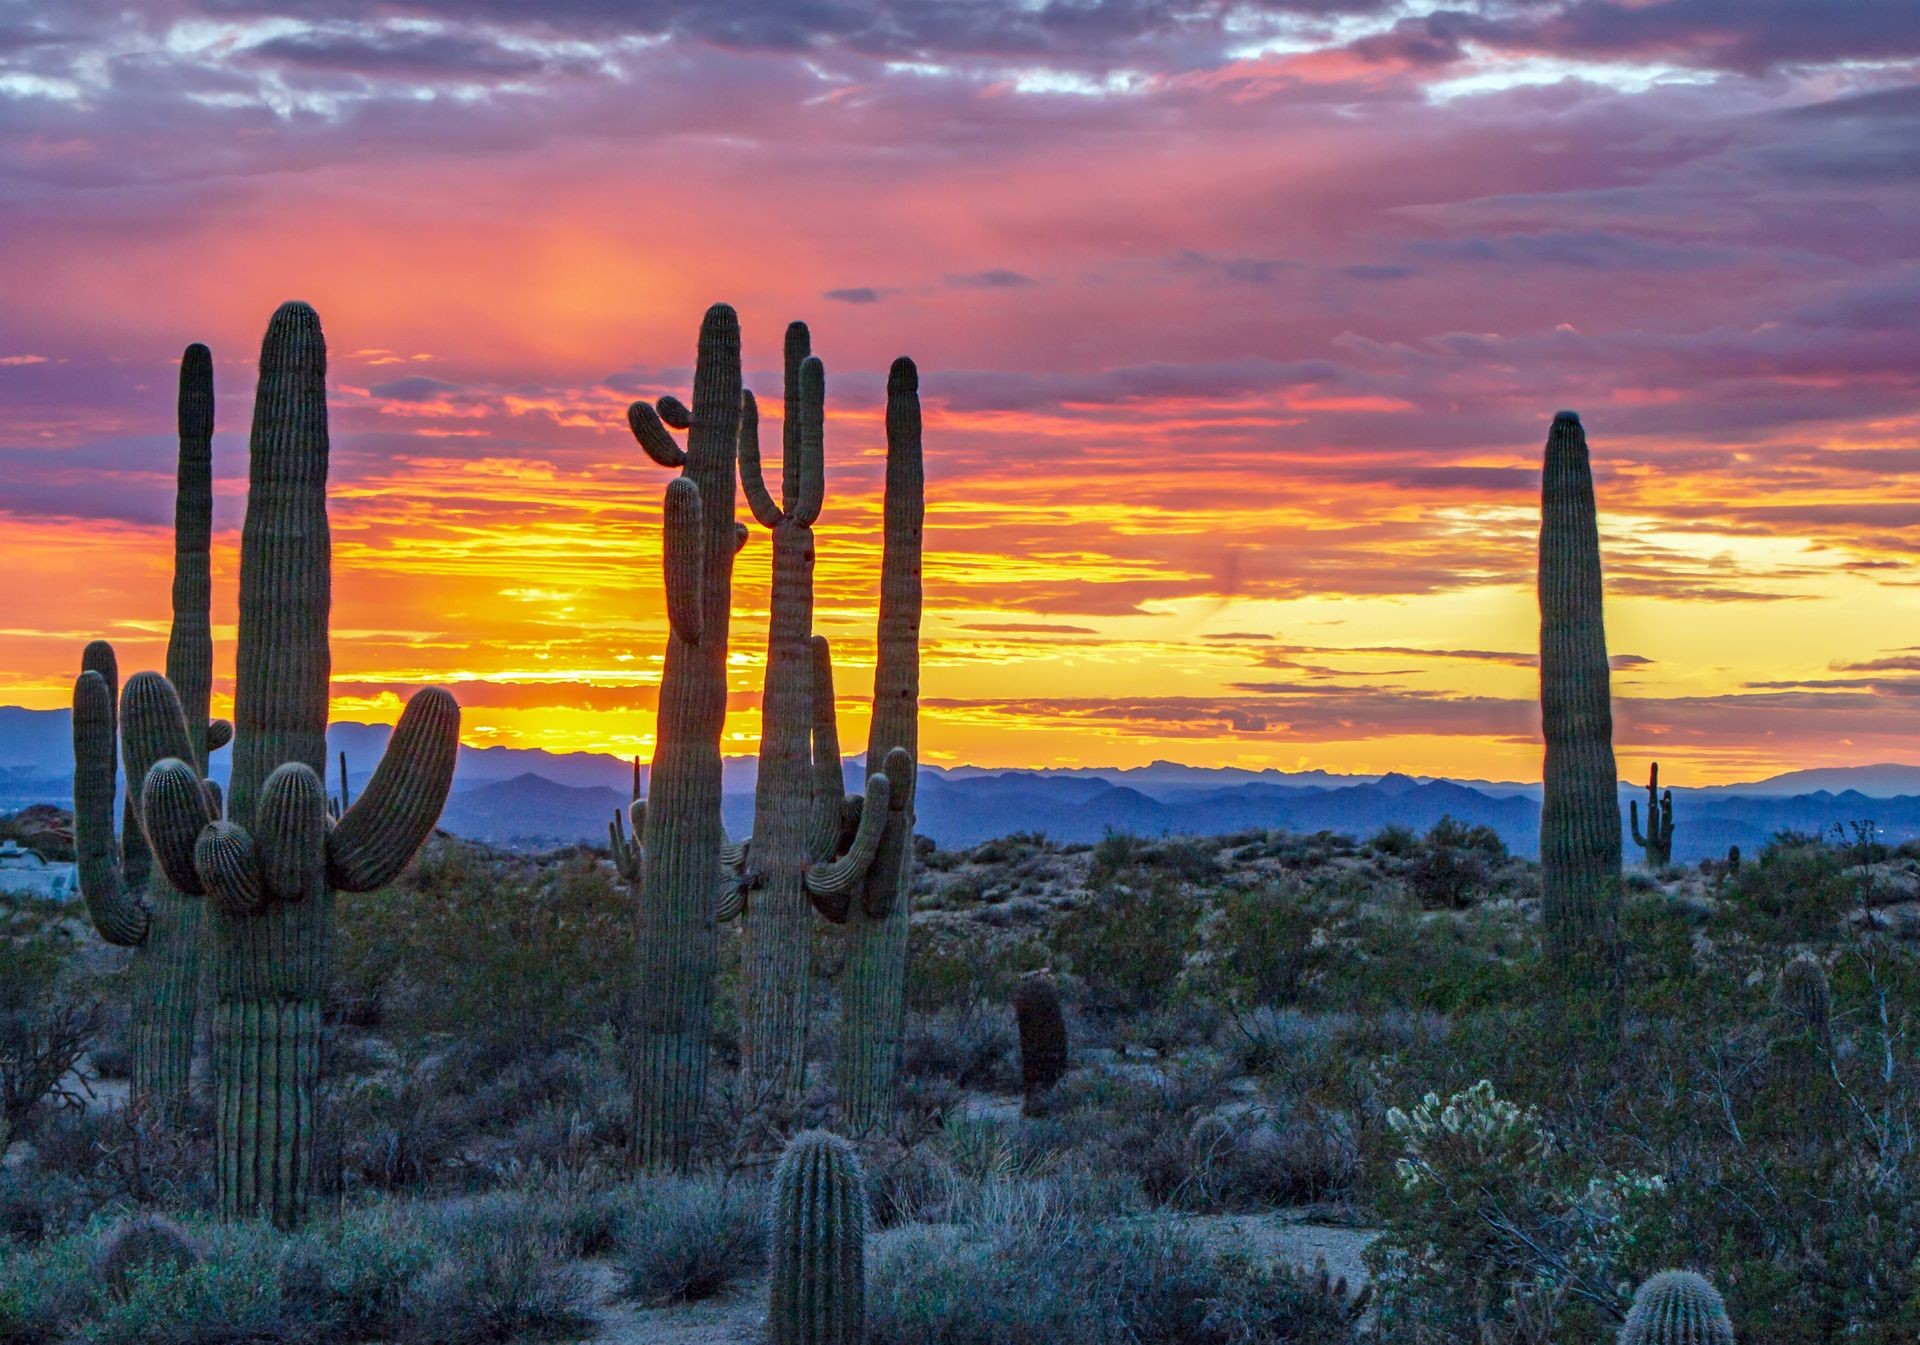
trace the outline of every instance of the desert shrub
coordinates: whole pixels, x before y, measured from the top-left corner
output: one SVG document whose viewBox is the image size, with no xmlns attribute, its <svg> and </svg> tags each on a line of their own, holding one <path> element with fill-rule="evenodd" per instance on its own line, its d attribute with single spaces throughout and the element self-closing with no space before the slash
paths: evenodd
<svg viewBox="0 0 1920 1345">
<path fill-rule="evenodd" d="M 1584 1169 L 1583 1157 L 1565 1150 L 1536 1112 L 1503 1099 L 1483 1080 L 1443 1101 L 1431 1093 L 1410 1111 L 1389 1113 L 1389 1127 L 1402 1143 L 1396 1163 L 1398 1202 L 1389 1206 L 1386 1233 L 1366 1253 L 1380 1289 L 1382 1334 L 1388 1341 L 1444 1338 L 1490 1328 L 1510 1339 L 1520 1312 L 1539 1303 L 1517 1301 L 1535 1291 L 1565 1288 L 1557 1331 L 1541 1339 L 1594 1338 L 1598 1323 L 1618 1321 L 1626 1304 L 1620 1289 L 1632 1273 L 1636 1243 L 1666 1188 L 1660 1177 Z"/>
<path fill-rule="evenodd" d="M 1734 901 L 1759 919 L 1764 933 L 1777 940 L 1831 937 L 1839 915 L 1860 903 L 1860 885 L 1844 873 L 1855 860 L 1847 848 L 1825 845 L 1819 837 L 1784 830 L 1773 837 L 1754 862 L 1744 864 L 1730 877 Z"/>
<path fill-rule="evenodd" d="M 0 1253 L 0 1345 L 48 1345 L 62 1338 L 85 1309 L 90 1291 L 89 1251 L 85 1238 L 67 1238 L 34 1250 Z"/>
<path fill-rule="evenodd" d="M 1117 886 L 1067 914 L 1051 931 L 1051 945 L 1095 995 L 1122 1009 L 1139 1009 L 1160 1000 L 1172 990 L 1194 946 L 1200 904 L 1167 875 L 1159 873 L 1143 886 Z"/>
<path fill-rule="evenodd" d="M 1090 854 L 1089 880 L 1092 885 L 1103 886 L 1135 863 L 1144 843 L 1140 837 L 1126 830 L 1117 830 L 1109 826 L 1104 828 L 1101 840 L 1092 847 Z"/>
<path fill-rule="evenodd" d="M 947 1009 L 970 1010 L 988 1001 L 1005 1001 L 1020 976 L 1045 964 L 1046 949 L 1026 937 L 1011 938 L 970 929 L 942 929 L 923 936 L 918 928 L 910 945 L 906 992 L 909 1009 L 929 1013 Z"/>
<path fill-rule="evenodd" d="M 1010 1053 L 1014 1045 L 1013 1029 L 1006 1012 L 997 1006 L 913 1016 L 909 1021 L 902 1046 L 901 1071 L 906 1078 L 934 1077 L 948 1079 L 961 1088 L 995 1088 L 1008 1082 Z"/>
<path fill-rule="evenodd" d="M 1159 1221 L 1102 1224 L 1044 1209 L 1022 1211 L 998 1228 L 975 1227 L 964 1239 L 933 1233 L 889 1250 L 881 1259 L 868 1292 L 869 1333 L 874 1345 L 1026 1345 L 1030 1342 L 1064 1340 L 1105 1345 L 1323 1345 L 1352 1339 L 1351 1328 L 1324 1297 L 1290 1275 L 1257 1267 L 1245 1259 L 1212 1254 L 1194 1235 Z"/>
<path fill-rule="evenodd" d="M 623 1276 L 623 1296 L 650 1306 L 697 1301 L 715 1296 L 764 1268 L 768 1250 L 763 1194 L 755 1186 L 711 1178 L 659 1178 L 644 1184 L 628 1207 L 619 1230 L 615 1258 Z"/>
<path fill-rule="evenodd" d="M 631 934 L 628 902 L 607 871 L 584 851 L 551 865 L 496 856 L 459 841 L 432 841 L 398 884 L 342 905 L 339 918 L 338 997 L 401 1038 L 445 1032 L 482 1048 L 484 1064 L 495 1065 L 574 1042 L 602 1023 L 618 1020 Z"/>
<path fill-rule="evenodd" d="M 1408 859 L 1419 851 L 1419 837 L 1410 828 L 1399 824 L 1390 824 L 1377 831 L 1365 844 L 1377 855 Z"/>
<path fill-rule="evenodd" d="M 1428 831 L 1407 874 L 1408 885 L 1422 905 L 1429 908 L 1458 909 L 1466 906 L 1475 895 L 1484 892 L 1489 884 L 1492 865 L 1507 859 L 1507 847 L 1492 827 L 1466 825 L 1444 815 Z"/>
<path fill-rule="evenodd" d="M 1225 894 L 1209 941 L 1216 950 L 1214 960 L 1226 995 L 1240 1005 L 1283 1006 L 1299 1002 L 1315 973 L 1330 964 L 1337 951 L 1325 937 L 1316 938 L 1317 922 L 1300 889 L 1274 888 L 1256 892 L 1232 892 Z"/>
<path fill-rule="evenodd" d="M 26 1120 L 42 1107 L 83 1108 L 87 1093 L 86 1074 L 76 1070 L 102 1027 L 101 1005 L 79 989 L 70 973 L 71 941 L 58 927 L 0 939 L 0 1121 L 13 1135 L 22 1133 Z"/>
<path fill-rule="evenodd" d="M 103 1235 L 93 1251 L 92 1272 L 99 1290 L 110 1296 L 124 1296 L 135 1276 L 146 1276 L 161 1270 L 177 1274 L 199 1263 L 205 1255 L 198 1241 L 176 1222 L 160 1214 L 144 1213 L 121 1220 Z"/>
<path fill-rule="evenodd" d="M 504 1216 L 462 1222 L 431 1269 L 408 1291 L 403 1308 L 406 1325 L 402 1338 L 423 1345 L 489 1345 L 506 1342 L 577 1338 L 590 1323 L 591 1286 L 560 1237 L 542 1225 L 533 1211 L 508 1207 Z"/>
</svg>

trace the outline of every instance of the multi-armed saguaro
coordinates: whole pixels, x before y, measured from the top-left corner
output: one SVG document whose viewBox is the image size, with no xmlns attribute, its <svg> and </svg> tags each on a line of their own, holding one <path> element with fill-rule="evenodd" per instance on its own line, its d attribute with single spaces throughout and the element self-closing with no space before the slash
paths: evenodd
<svg viewBox="0 0 1920 1345">
<path fill-rule="evenodd" d="M 843 1005 L 838 1086 L 844 1121 L 851 1134 L 867 1134 L 890 1123 L 904 1026 L 917 743 L 924 503 L 921 414 L 916 366 L 903 356 L 890 367 L 886 416 L 887 458 L 885 486 L 883 555 L 872 712 L 866 766 L 870 780 L 881 771 L 891 780 L 888 824 L 860 894 L 849 912 L 846 965 L 840 980 Z"/>
<path fill-rule="evenodd" d="M 759 451 L 757 407 L 750 392 L 744 396 L 739 465 L 743 492 L 754 517 L 772 533 L 773 566 L 754 830 L 750 845 L 742 952 L 743 1061 L 750 1076 L 777 1096 L 795 1093 L 803 1086 L 811 952 L 810 900 L 829 920 L 842 921 L 878 847 L 887 820 L 889 780 L 882 774 L 870 779 L 850 848 L 841 854 L 844 796 L 830 653 L 826 640 L 812 635 L 814 527 L 824 501 L 824 372 L 803 323 L 794 322 L 785 333 L 786 414 L 780 503 L 775 502 L 765 484 Z"/>
<path fill-rule="evenodd" d="M 76 846 L 81 889 L 93 921 L 106 941 L 136 949 L 129 970 L 132 1050 L 131 1095 L 134 1104 L 165 1120 L 176 1120 L 188 1094 L 199 990 L 202 908 L 156 872 L 137 818 L 137 790 L 159 747 L 138 714 L 118 744 L 118 668 L 112 645 L 96 640 L 85 649 L 73 699 Z M 188 345 L 180 365 L 173 619 L 166 669 L 183 705 L 192 760 L 204 774 L 209 752 L 231 739 L 231 724 L 208 720 L 212 666 L 210 614 L 211 450 L 214 411 L 212 359 L 206 345 Z M 129 788 L 120 838 L 115 837 L 116 754 L 124 755 Z"/>
<path fill-rule="evenodd" d="M 209 899 L 215 967 L 214 1067 L 217 1085 L 216 1181 L 224 1217 L 270 1216 L 284 1226 L 302 1221 L 310 1195 L 321 1062 L 321 1013 L 329 972 L 334 892 L 372 890 L 396 877 L 429 833 L 450 789 L 458 738 L 459 709 L 446 690 L 425 688 L 407 703 L 385 755 L 358 800 L 333 822 L 323 781 L 330 670 L 329 624 L 331 556 L 326 497 L 329 446 L 325 392 L 325 347 L 318 316 L 304 303 L 287 303 L 275 313 L 262 345 L 250 448 L 249 493 L 242 540 L 233 773 L 224 819 L 202 775 L 174 686 L 155 673 L 136 674 L 126 689 L 126 730 L 154 761 L 141 788 L 141 822 L 156 859 L 180 892 Z"/>
<path fill-rule="evenodd" d="M 1673 801 L 1670 789 L 1661 794 L 1658 777 L 1659 766 L 1656 762 L 1651 764 L 1647 789 L 1648 801 L 1646 835 L 1641 834 L 1637 801 L 1630 800 L 1630 820 L 1634 843 L 1643 848 L 1648 869 L 1662 869 L 1672 861 L 1673 815 Z"/>
<path fill-rule="evenodd" d="M 665 490 L 663 563 L 670 630 L 662 675 L 649 802 L 634 802 L 635 844 L 615 833 L 615 854 L 638 896 L 638 1015 L 632 1086 L 634 1159 L 649 1169 L 681 1167 L 687 1162 L 704 1096 L 723 874 L 721 738 L 725 719 L 732 568 L 747 529 L 735 520 L 735 466 L 742 410 L 739 324 L 733 308 L 719 303 L 706 312 L 699 338 L 691 411 L 674 397 L 632 404 L 628 421 L 639 444 L 655 462 L 683 471 Z M 688 431 L 685 449 L 675 442 L 667 426 Z"/>
<path fill-rule="evenodd" d="M 1564 970 L 1612 975 L 1617 963 L 1616 948 L 1622 844 L 1612 732 L 1609 666 L 1603 618 L 1602 577 L 1594 486 L 1588 451 L 1579 415 L 1563 410 L 1554 419 L 1545 451 L 1539 548 L 1540 684 L 1545 747 L 1541 842 L 1544 911 L 1549 951 Z"/>
</svg>

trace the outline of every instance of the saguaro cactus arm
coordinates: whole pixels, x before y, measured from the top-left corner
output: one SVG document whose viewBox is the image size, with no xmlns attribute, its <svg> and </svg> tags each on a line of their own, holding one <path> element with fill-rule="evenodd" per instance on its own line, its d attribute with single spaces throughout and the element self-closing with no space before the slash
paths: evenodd
<svg viewBox="0 0 1920 1345">
<path fill-rule="evenodd" d="M 831 860 L 838 852 L 846 791 L 841 756 L 831 650 L 825 636 L 812 636 L 812 747 L 814 772 L 810 854 L 815 861 Z"/>
<path fill-rule="evenodd" d="M 628 410 L 629 425 L 636 440 L 651 459 L 661 466 L 678 469 L 686 464 L 686 451 L 674 441 L 656 406 L 642 401 L 635 401 Z M 663 405 L 671 401 L 675 407 L 679 402 L 663 397 L 658 404 Z"/>
<path fill-rule="evenodd" d="M 389 882 L 404 868 L 434 828 L 449 793 L 457 757 L 460 710 L 451 693 L 433 686 L 415 693 L 404 710 L 385 753 L 361 795 L 326 838 L 327 880 L 337 889 L 350 892 L 370 891 Z"/>
<path fill-rule="evenodd" d="M 664 499 L 663 566 L 668 616 L 674 633 L 689 645 L 699 645 L 704 626 L 702 602 L 704 563 L 703 509 L 697 484 L 684 476 L 675 479 L 667 486 Z"/>
<path fill-rule="evenodd" d="M 116 785 L 116 731 L 113 693 L 101 671 L 90 669 L 82 673 L 75 683 L 72 720 L 75 764 L 74 828 L 78 880 L 90 917 L 103 938 L 119 946 L 136 947 L 146 938 L 150 914 L 136 893 L 125 887 L 113 819 Z"/>
<path fill-rule="evenodd" d="M 886 773 L 868 777 L 860 826 L 848 853 L 837 860 L 811 865 L 804 873 L 806 888 L 817 910 L 832 923 L 844 923 L 853 892 L 864 879 L 876 853 L 885 829 L 889 805 L 890 781 Z"/>
<path fill-rule="evenodd" d="M 738 450 L 738 462 L 742 488 L 751 512 L 757 521 L 769 529 L 776 527 L 785 517 L 785 513 L 772 499 L 765 482 L 759 442 L 759 418 L 757 402 L 750 390 L 744 390 L 742 395 Z"/>
<path fill-rule="evenodd" d="M 616 809 L 609 824 L 610 844 L 616 868 L 623 880 L 636 886 L 644 881 L 646 870 L 646 853 L 644 843 L 646 801 L 636 797 L 629 805 L 628 815 L 631 819 L 632 837 L 627 835 L 620 810 Z"/>
<path fill-rule="evenodd" d="M 196 896 L 207 895 L 194 857 L 202 834 L 216 819 L 204 784 L 188 763 L 175 757 L 155 762 L 141 786 L 141 813 L 143 826 L 154 853 L 170 882 L 181 892 Z"/>
</svg>

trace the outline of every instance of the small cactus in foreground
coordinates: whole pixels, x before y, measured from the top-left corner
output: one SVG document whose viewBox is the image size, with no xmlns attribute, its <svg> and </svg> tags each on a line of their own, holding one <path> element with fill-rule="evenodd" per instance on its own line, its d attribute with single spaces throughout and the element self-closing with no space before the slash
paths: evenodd
<svg viewBox="0 0 1920 1345">
<path fill-rule="evenodd" d="M 774 1176 L 772 1218 L 773 1264 L 768 1325 L 774 1345 L 856 1345 L 864 1337 L 866 1196 L 864 1181 L 855 1152 L 845 1140 L 821 1130 L 797 1134 L 783 1153 Z"/>
<path fill-rule="evenodd" d="M 1820 962 L 1809 954 L 1802 952 L 1786 963 L 1780 973 L 1777 996 L 1779 1006 L 1806 1027 L 1824 1044 L 1828 1039 L 1831 1031 L 1831 994 L 1828 978 Z"/>
<path fill-rule="evenodd" d="M 1671 790 L 1661 793 L 1658 780 L 1659 766 L 1651 762 L 1647 789 L 1648 801 L 1646 834 L 1641 833 L 1637 801 L 1630 800 L 1630 820 L 1634 843 L 1644 849 L 1646 866 L 1650 871 L 1664 868 L 1672 862 L 1673 802 Z"/>
<path fill-rule="evenodd" d="M 1058 994 L 1051 978 L 1040 973 L 1022 978 L 1013 992 L 1012 1003 L 1015 1011 L 1025 1103 L 1028 1109 L 1063 1077 L 1068 1067 L 1067 1031 Z"/>
<path fill-rule="evenodd" d="M 1734 1345 L 1735 1337 L 1721 1296 L 1707 1279 L 1691 1271 L 1671 1270 L 1654 1274 L 1639 1286 L 1616 1345 Z"/>
</svg>

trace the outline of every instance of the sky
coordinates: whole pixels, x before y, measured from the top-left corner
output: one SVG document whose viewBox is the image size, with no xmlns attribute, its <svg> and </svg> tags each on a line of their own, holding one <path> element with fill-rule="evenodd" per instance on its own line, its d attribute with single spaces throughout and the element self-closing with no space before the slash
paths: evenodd
<svg viewBox="0 0 1920 1345">
<path fill-rule="evenodd" d="M 1554 410 L 1579 409 L 1595 456 L 1622 775 L 1704 785 L 1806 767 L 1920 759 L 1920 343 L 1911 334 L 1920 287 L 1920 6 L 1909 0 L 1271 0 L 737 0 L 478 0 L 0 0 L 0 703 L 64 706 L 85 640 L 112 638 L 125 671 L 163 662 L 171 565 L 174 388 L 181 347 L 205 340 L 216 356 L 216 703 L 229 696 L 253 363 L 267 318 L 285 298 L 317 306 L 331 345 L 334 718 L 389 721 L 415 686 L 449 685 L 471 744 L 650 754 L 665 623 L 658 568 L 662 472 L 624 428 L 630 400 L 688 391 L 698 320 L 711 301 L 734 303 L 773 440 L 784 324 L 805 318 L 826 366 L 829 411 L 817 626 L 836 646 L 843 742 L 864 742 L 878 576 L 884 373 L 895 354 L 918 360 L 926 411 L 927 539 L 921 742 L 928 763 L 1009 766 L 1192 764 L 1539 779 L 1534 573 L 1540 455 Z M 728 752 L 754 750 L 770 547 L 757 527 L 737 567 Z"/>
</svg>

